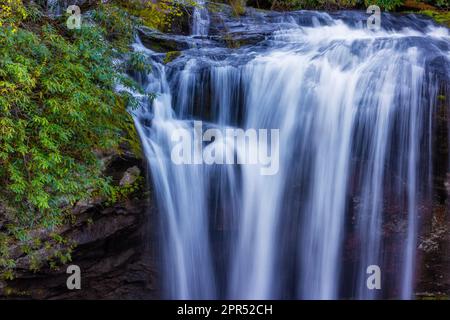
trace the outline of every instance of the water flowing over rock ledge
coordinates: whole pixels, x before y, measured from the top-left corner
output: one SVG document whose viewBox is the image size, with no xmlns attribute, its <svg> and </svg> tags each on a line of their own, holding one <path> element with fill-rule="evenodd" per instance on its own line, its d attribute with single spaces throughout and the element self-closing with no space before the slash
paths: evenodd
<svg viewBox="0 0 450 320">
<path fill-rule="evenodd" d="M 143 85 L 161 94 L 151 106 L 145 102 L 135 116 L 148 159 L 161 159 L 162 163 L 150 161 L 155 185 L 167 187 L 157 190 L 169 241 L 163 251 L 166 259 L 163 275 L 169 297 L 180 298 L 228 297 L 259 298 L 409 298 L 416 292 L 423 298 L 429 293 L 449 295 L 448 212 L 448 195 L 444 177 L 448 175 L 449 45 L 448 30 L 418 16 L 383 14 L 382 31 L 371 33 L 364 30 L 367 13 L 348 11 L 326 13 L 305 11 L 284 13 L 249 10 L 241 17 L 232 17 L 226 9 L 210 12 L 210 27 L 205 34 L 192 36 L 180 35 L 169 36 L 141 30 L 136 48 L 146 54 L 154 65 L 153 75 L 141 78 Z M 192 119 L 202 119 L 214 126 L 292 128 L 283 148 L 286 172 L 284 181 L 264 181 L 249 171 L 215 167 L 204 168 L 207 174 L 188 168 L 182 171 L 170 165 L 169 128 L 181 127 L 187 130 L 192 126 Z M 384 269 L 383 291 L 379 294 L 365 290 L 365 266 L 376 262 Z M 182 194 L 189 188 L 189 181 L 196 181 L 196 194 L 190 194 L 189 206 Z M 358 107 L 355 118 L 346 106 L 347 96 L 353 97 Z M 164 52 L 179 52 L 175 59 L 164 59 Z M 390 96 L 388 87 L 396 93 L 387 101 L 380 99 L 384 94 Z M 187 252 L 195 252 L 193 259 L 183 255 Z M 154 48 L 155 43 L 164 43 L 165 48 Z M 283 193 L 270 185 L 284 186 Z M 187 228 L 184 215 L 193 223 Z M 219 179 L 212 184 L 209 177 Z"/>
</svg>

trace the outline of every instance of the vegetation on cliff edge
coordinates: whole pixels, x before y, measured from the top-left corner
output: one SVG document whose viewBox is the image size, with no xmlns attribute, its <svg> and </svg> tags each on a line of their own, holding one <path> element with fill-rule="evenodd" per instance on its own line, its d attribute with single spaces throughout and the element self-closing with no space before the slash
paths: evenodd
<svg viewBox="0 0 450 320">
<path fill-rule="evenodd" d="M 42 263 L 48 263 L 52 266 L 69 261 L 74 244 L 58 235 L 57 228 L 71 218 L 70 213 L 72 206 L 79 201 L 100 195 L 114 200 L 121 193 L 102 172 L 99 153 L 122 153 L 122 146 L 136 140 L 131 117 L 125 109 L 132 97 L 115 91 L 116 85 L 121 82 L 126 86 L 136 86 L 124 76 L 120 65 L 113 63 L 120 53 L 128 52 L 133 35 L 133 19 L 117 5 L 101 5 L 92 13 L 92 18 L 83 22 L 81 29 L 69 30 L 66 26 L 67 15 L 51 20 L 39 6 L 32 4 L 24 5 L 21 0 L 8 0 L 1 3 L 0 25 L 0 181 L 2 188 L 0 195 L 0 279 L 13 279 L 18 257 L 32 270 L 37 270 Z"/>
</svg>

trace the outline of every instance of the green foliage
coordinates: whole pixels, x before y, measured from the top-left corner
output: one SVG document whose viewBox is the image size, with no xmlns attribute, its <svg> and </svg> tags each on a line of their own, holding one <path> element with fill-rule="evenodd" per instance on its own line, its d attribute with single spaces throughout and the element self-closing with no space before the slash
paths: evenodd
<svg viewBox="0 0 450 320">
<path fill-rule="evenodd" d="M 127 61 L 127 66 L 129 70 L 132 70 L 138 72 L 142 72 L 149 73 L 151 70 L 151 65 L 148 61 L 146 56 L 140 52 L 134 52 L 132 53 L 131 53 L 129 58 Z"/>
<path fill-rule="evenodd" d="M 143 177 L 139 176 L 132 184 L 128 184 L 121 186 L 115 186 L 109 189 L 108 202 L 107 200 L 106 204 L 109 205 L 116 203 L 119 201 L 129 198 L 130 196 L 131 195 L 138 191 L 142 191 L 145 182 Z"/>
<path fill-rule="evenodd" d="M 110 195 L 113 188 L 101 171 L 101 164 L 96 154 L 100 152 L 121 152 L 120 146 L 137 140 L 131 118 L 125 108 L 129 102 L 129 97 L 115 92 L 116 84 L 124 79 L 122 72 L 112 63 L 118 52 L 126 51 L 133 36 L 133 22 L 123 10 L 104 5 L 94 11 L 93 18 L 99 24 L 84 23 L 80 30 L 67 30 L 64 17 L 60 21 L 48 20 L 35 6 L 27 8 L 29 12 L 25 14 L 20 10 L 14 10 L 2 17 L 0 29 L 0 185 L 0 210 L 7 207 L 6 223 L 0 226 L 0 273 L 4 279 L 12 279 L 14 275 L 15 261 L 9 249 L 14 245 L 19 245 L 22 252 L 27 258 L 30 270 L 36 271 L 43 262 L 43 257 L 35 253 L 43 249 L 53 266 L 70 261 L 70 255 L 73 245 L 60 239 L 56 236 L 43 243 L 37 238 L 40 231 L 55 230 L 64 223 L 71 206 L 78 201 L 96 195 Z"/>
<path fill-rule="evenodd" d="M 439 8 L 444 9 L 449 9 L 450 7 L 450 0 L 426 0 L 422 2 L 424 2 Z"/>
<path fill-rule="evenodd" d="M 197 4 L 192 0 L 181 1 L 177 0 L 161 0 L 153 2 L 154 1 L 128 0 L 117 0 L 117 3 L 129 13 L 140 18 L 143 24 L 150 28 L 157 29 L 164 31 L 170 31 L 172 24 L 184 14 L 187 6 L 193 6 Z"/>
<path fill-rule="evenodd" d="M 16 265 L 14 259 L 11 259 L 9 250 L 11 241 L 11 238 L 6 235 L 7 234 L 1 233 L 0 234 L 0 264 L 1 276 L 0 278 L 6 280 L 11 280 L 15 277 L 13 271 Z"/>
<path fill-rule="evenodd" d="M 438 1 L 433 1 L 436 6 L 443 8 L 449 9 L 450 7 L 450 0 L 436 0 Z"/>
<path fill-rule="evenodd" d="M 0 179 L 10 200 L 21 214 L 22 222 L 29 222 L 37 217 L 30 212 L 39 212 L 41 220 L 47 228 L 56 223 L 55 216 L 62 205 L 74 203 L 79 197 L 88 196 L 86 190 L 98 184 L 99 166 L 92 151 L 96 149 L 106 149 L 116 147 L 120 138 L 119 123 L 124 121 L 124 113 L 113 90 L 115 82 L 115 72 L 111 66 L 111 52 L 99 40 L 102 36 L 101 32 L 93 27 L 84 27 L 74 35 L 74 41 L 70 42 L 60 36 L 52 26 L 46 25 L 41 28 L 41 37 L 22 28 L 13 33 L 10 28 L 3 28 L 0 32 L 0 93 L 1 128 L 0 145 Z"/>
<path fill-rule="evenodd" d="M 365 0 L 365 3 L 367 7 L 370 5 L 378 5 L 381 9 L 385 9 L 386 10 L 391 11 L 402 5 L 405 2 L 402 0 Z"/>
<path fill-rule="evenodd" d="M 241 16 L 241 15 L 245 14 L 246 8 L 246 0 L 230 0 L 229 3 L 233 11 L 233 14 L 237 16 Z"/>
<path fill-rule="evenodd" d="M 13 26 L 18 22 L 26 18 L 27 13 L 23 4 L 21 0 L 3 0 L 0 4 L 0 27 L 8 25 Z"/>
<path fill-rule="evenodd" d="M 118 49 L 122 52 L 128 51 L 128 47 L 133 39 L 134 27 L 135 19 L 124 10 L 117 6 L 109 4 L 100 4 L 93 12 L 93 18 L 95 21 L 97 26 L 101 27 L 103 34 L 105 34 L 107 39 Z"/>
<path fill-rule="evenodd" d="M 362 1 L 360 0 L 337 0 L 333 2 L 335 2 L 342 8 L 352 8 L 360 6 L 362 3 Z"/>
<path fill-rule="evenodd" d="M 441 12 L 439 11 L 423 10 L 418 13 L 426 15 L 432 18 L 437 22 L 441 24 L 445 25 L 450 28 L 450 12 L 448 11 L 443 11 Z"/>
</svg>

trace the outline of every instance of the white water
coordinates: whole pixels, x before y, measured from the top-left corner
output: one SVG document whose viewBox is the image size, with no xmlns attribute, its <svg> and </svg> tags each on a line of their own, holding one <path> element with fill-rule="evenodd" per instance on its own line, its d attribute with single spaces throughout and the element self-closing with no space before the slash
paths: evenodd
<svg viewBox="0 0 450 320">
<path fill-rule="evenodd" d="M 153 57 L 154 69 L 146 81 L 147 91 L 160 93 L 153 102 L 142 101 L 143 107 L 135 112 L 135 121 L 150 167 L 162 220 L 163 267 L 165 290 L 168 297 L 179 299 L 230 298 L 266 299 L 275 298 L 328 299 L 346 297 L 369 299 L 383 297 L 411 298 L 413 293 L 418 226 L 419 207 L 428 200 L 432 170 L 431 157 L 432 116 L 438 85 L 427 62 L 430 57 L 440 57 L 448 61 L 449 31 L 430 26 L 423 30 L 380 31 L 376 33 L 352 26 L 327 16 L 333 22 L 322 25 L 316 21 L 313 26 L 295 25 L 289 16 L 290 28 L 280 27 L 260 46 L 231 50 L 220 48 L 193 49 L 186 51 L 171 67 L 158 63 L 156 55 L 138 43 L 135 47 Z M 280 170 L 276 176 L 261 176 L 258 166 L 216 165 L 176 165 L 169 159 L 173 143 L 170 138 L 174 128 L 185 128 L 194 135 L 192 119 L 203 117 L 213 127 L 280 128 Z M 383 271 L 395 265 L 398 269 L 383 274 L 383 290 L 368 290 L 366 268 L 370 265 L 379 265 Z M 383 238 L 386 228 L 394 221 L 398 230 L 389 240 Z"/>
<path fill-rule="evenodd" d="M 193 16 L 192 29 L 191 31 L 192 35 L 197 36 L 207 36 L 208 34 L 210 23 L 209 13 L 206 7 L 206 5 L 205 0 L 197 0 L 194 9 Z"/>
</svg>

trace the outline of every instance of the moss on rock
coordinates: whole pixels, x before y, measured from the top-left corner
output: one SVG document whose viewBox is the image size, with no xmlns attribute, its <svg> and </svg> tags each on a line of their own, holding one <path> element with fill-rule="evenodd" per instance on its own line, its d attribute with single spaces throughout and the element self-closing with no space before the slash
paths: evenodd
<svg viewBox="0 0 450 320">
<path fill-rule="evenodd" d="M 181 52 L 179 51 L 171 51 L 167 52 L 163 61 L 166 65 L 167 64 L 171 62 L 177 58 L 181 55 Z"/>
</svg>

